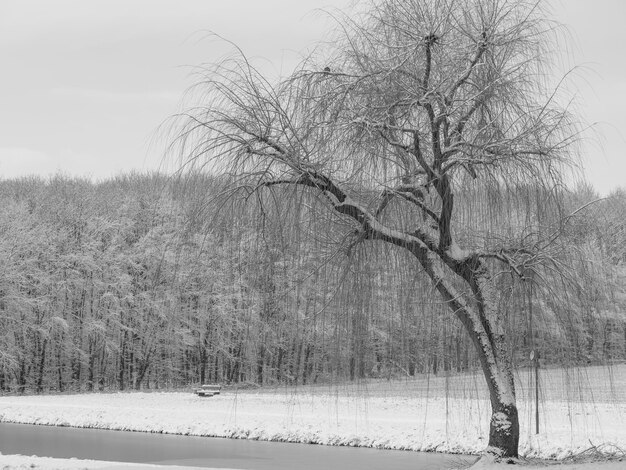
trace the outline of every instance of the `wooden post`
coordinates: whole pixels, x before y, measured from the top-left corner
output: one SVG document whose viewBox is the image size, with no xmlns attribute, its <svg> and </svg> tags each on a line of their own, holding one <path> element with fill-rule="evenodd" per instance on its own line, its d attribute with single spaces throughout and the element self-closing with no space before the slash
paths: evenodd
<svg viewBox="0 0 626 470">
<path fill-rule="evenodd" d="M 539 434 L 539 358 L 540 356 L 538 351 L 532 350 L 530 354 L 530 358 L 534 367 L 535 375 L 535 421 L 536 425 L 535 429 L 537 434 Z"/>
<path fill-rule="evenodd" d="M 534 349 L 533 315 L 533 305 L 532 300 L 533 292 L 532 271 L 528 271 L 530 283 L 528 291 L 528 313 L 529 327 L 530 345 L 531 349 L 530 356 L 531 364 L 534 369 L 535 381 L 535 422 L 536 424 L 535 428 L 536 434 L 539 434 L 539 352 Z"/>
</svg>

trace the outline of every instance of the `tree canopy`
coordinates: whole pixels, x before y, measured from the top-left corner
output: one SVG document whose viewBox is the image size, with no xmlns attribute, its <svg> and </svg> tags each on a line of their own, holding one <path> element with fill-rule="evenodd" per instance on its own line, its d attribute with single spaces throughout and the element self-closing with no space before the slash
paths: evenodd
<svg viewBox="0 0 626 470">
<path fill-rule="evenodd" d="M 403 249 L 419 265 L 452 314 L 458 318 L 477 349 L 490 394 L 493 412 L 489 448 L 504 456 L 516 456 L 519 431 L 511 364 L 503 327 L 505 314 L 499 309 L 495 288 L 499 271 L 506 270 L 524 278 L 555 258 L 549 252 L 559 231 L 551 236 L 544 221 L 511 221 L 474 203 L 476 195 L 530 185 L 543 195 L 560 192 L 565 168 L 573 162 L 578 129 L 565 107 L 556 102 L 557 91 L 547 86 L 545 66 L 555 45 L 554 27 L 538 1 L 482 0 L 389 0 L 365 3 L 357 14 L 337 15 L 337 34 L 322 52 L 306 59 L 296 72 L 275 84 L 269 81 L 242 54 L 206 69 L 201 104 L 188 112 L 179 140 L 186 165 L 198 164 L 234 175 L 237 187 L 248 195 L 269 190 L 277 200 L 292 201 L 286 187 L 302 193 L 346 223 L 347 250 L 372 240 Z M 546 218 L 556 225 L 562 217 L 559 197 L 546 201 Z M 491 220 L 490 232 L 472 232 L 472 222 L 480 216 Z"/>
</svg>

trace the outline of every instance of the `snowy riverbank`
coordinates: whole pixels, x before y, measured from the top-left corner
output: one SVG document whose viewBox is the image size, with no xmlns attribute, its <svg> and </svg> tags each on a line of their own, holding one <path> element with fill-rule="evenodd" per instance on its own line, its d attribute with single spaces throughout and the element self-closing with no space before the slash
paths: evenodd
<svg viewBox="0 0 626 470">
<path fill-rule="evenodd" d="M 236 469 L 220 468 L 212 469 L 204 467 L 173 466 L 169 465 L 165 466 L 146 464 L 133 464 L 129 463 L 70 459 L 60 459 L 14 455 L 6 456 L 0 454 L 0 465 L 3 470 L 84 470 L 92 469 L 105 470 L 198 470 L 234 470 Z M 599 468 L 603 470 L 623 470 L 625 466 L 624 462 L 597 462 L 593 463 L 576 463 L 559 465 L 557 470 L 594 470 Z M 509 470 L 511 466 L 504 463 L 493 463 L 488 459 L 477 463 L 471 470 Z M 526 470 L 547 470 L 551 468 L 544 465 L 529 465 L 522 468 Z"/>
<path fill-rule="evenodd" d="M 0 397 L 0 421 L 23 423 L 83 427 L 296 442 L 459 453 L 479 453 L 486 447 L 489 415 L 489 402 L 475 397 L 481 395 L 480 382 L 475 378 L 461 376 L 448 379 L 430 378 L 427 384 L 418 381 L 374 382 L 338 387 L 333 386 L 255 391 L 226 390 L 223 394 L 210 398 L 200 398 L 191 393 L 125 393 L 8 397 Z M 522 396 L 526 393 L 522 386 L 519 401 L 522 431 L 520 446 L 521 454 L 528 457 L 560 459 L 587 449 L 592 445 L 604 445 L 605 451 L 613 446 L 626 449 L 626 405 L 622 400 L 596 390 L 594 401 L 568 399 L 565 393 L 550 392 L 550 383 L 546 377 L 540 407 L 542 433 L 534 436 L 534 407 Z M 624 367 L 620 365 L 618 376 L 623 375 Z M 600 386 L 597 380 L 589 385 Z"/>
<path fill-rule="evenodd" d="M 35 469 L 58 470 L 84 470 L 88 469 L 111 470 L 115 469 L 120 470 L 138 470 L 142 469 L 149 470 L 212 470 L 201 467 L 177 466 L 170 465 L 166 466 L 146 464 L 139 464 L 91 460 L 67 459 L 62 459 L 42 457 L 15 455 L 0 455 L 0 467 L 4 470 L 31 470 Z M 225 468 L 215 469 L 216 470 L 230 470 Z"/>
</svg>

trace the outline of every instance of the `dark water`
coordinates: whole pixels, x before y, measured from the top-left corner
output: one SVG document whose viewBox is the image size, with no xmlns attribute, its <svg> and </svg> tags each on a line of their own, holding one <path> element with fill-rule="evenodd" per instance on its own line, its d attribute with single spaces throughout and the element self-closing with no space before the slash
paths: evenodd
<svg viewBox="0 0 626 470">
<path fill-rule="evenodd" d="M 17 454 L 64 458 L 74 458 L 127 462 L 196 466 L 256 470 L 341 470 L 348 469 L 371 470 L 431 470 L 457 467 L 466 462 L 474 462 L 475 457 L 453 455 L 314 445 L 185 436 L 102 430 L 0 423 L 0 452 L 4 454 Z"/>
</svg>

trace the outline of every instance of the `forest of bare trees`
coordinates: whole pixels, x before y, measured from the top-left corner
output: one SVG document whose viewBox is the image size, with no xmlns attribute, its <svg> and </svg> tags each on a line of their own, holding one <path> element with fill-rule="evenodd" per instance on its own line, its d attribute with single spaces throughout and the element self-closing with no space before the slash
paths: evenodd
<svg viewBox="0 0 626 470">
<path fill-rule="evenodd" d="M 98 183 L 58 176 L 47 180 L 33 178 L 0 181 L 0 250 L 3 262 L 0 272 L 0 389 L 5 393 L 20 393 L 173 388 L 210 381 L 272 385 L 340 382 L 371 377 L 390 378 L 475 370 L 480 366 L 468 338 L 444 311 L 445 307 L 407 258 L 394 249 L 366 253 L 363 246 L 337 251 L 335 241 L 316 236 L 320 224 L 334 223 L 331 219 L 300 213 L 302 229 L 295 238 L 291 222 L 278 220 L 269 200 L 224 206 L 218 211 L 208 203 L 223 185 L 218 180 L 202 177 L 182 182 L 155 175 L 129 175 Z M 626 234 L 624 228 L 626 197 L 621 191 L 572 216 L 563 230 L 563 242 L 553 255 L 568 260 L 567 274 L 524 282 L 508 275 L 498 278 L 498 297 L 506 313 L 505 324 L 515 367 L 526 367 L 532 346 L 540 351 L 545 366 L 626 361 Z M 599 197 L 585 187 L 571 194 L 545 195 L 527 187 L 479 206 L 516 216 L 540 217 L 546 197 L 560 197 L 572 211 Z M 475 196 L 477 204 L 489 194 Z M 204 188 L 204 196 L 198 196 L 197 187 Z"/>
</svg>

